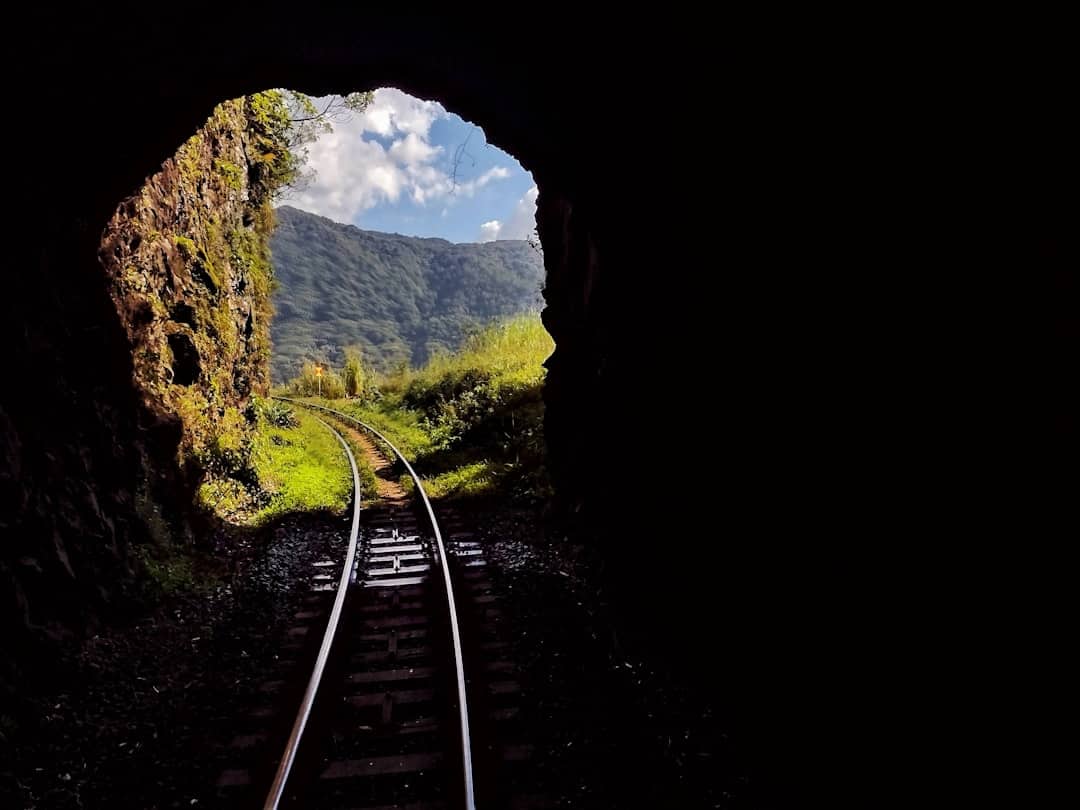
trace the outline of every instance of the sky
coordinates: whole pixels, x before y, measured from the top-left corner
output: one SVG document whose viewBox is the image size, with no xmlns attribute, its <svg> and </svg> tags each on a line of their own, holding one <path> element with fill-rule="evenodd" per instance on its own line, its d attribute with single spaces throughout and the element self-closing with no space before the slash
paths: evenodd
<svg viewBox="0 0 1080 810">
<path fill-rule="evenodd" d="M 527 238 L 534 230 L 537 189 L 532 177 L 513 157 L 487 142 L 482 130 L 432 101 L 420 100 L 393 88 L 377 89 L 372 103 L 364 112 L 333 124 L 333 132 L 322 136 L 309 147 L 308 167 L 315 170 L 315 179 L 307 187 L 295 192 L 280 202 L 364 229 L 428 237 L 440 237 L 458 243 Z"/>
</svg>

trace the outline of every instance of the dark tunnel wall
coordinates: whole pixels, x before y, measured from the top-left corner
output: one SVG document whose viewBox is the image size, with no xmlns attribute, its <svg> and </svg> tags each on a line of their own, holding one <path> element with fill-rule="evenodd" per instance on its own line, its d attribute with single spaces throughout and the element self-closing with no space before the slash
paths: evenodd
<svg viewBox="0 0 1080 810">
<path fill-rule="evenodd" d="M 544 321 L 557 342 L 549 363 L 547 436 L 560 502 L 604 551 L 629 642 L 666 650 L 676 671 L 715 692 L 781 790 L 814 795 L 838 789 L 827 759 L 867 778 L 880 763 L 858 739 L 892 725 L 901 709 L 878 706 L 882 679 L 902 677 L 906 664 L 888 649 L 905 604 L 896 573 L 924 516 L 946 503 L 943 464 L 916 464 L 943 452 L 921 428 L 949 370 L 917 361 L 928 349 L 912 331 L 908 274 L 916 228 L 898 179 L 915 159 L 891 148 L 876 102 L 892 88 L 801 43 L 751 42 L 736 28 L 709 29 L 690 20 L 622 19 L 603 29 L 552 11 L 511 29 L 465 17 L 423 21 L 366 9 L 319 14 L 296 25 L 298 12 L 176 14 L 164 7 L 112 15 L 97 9 L 41 15 L 22 30 L 9 73 L 21 109 L 58 104 L 63 121 L 34 123 L 6 190 L 17 202 L 19 260 L 4 267 L 3 334 L 7 380 L 1 400 L 4 577 L 26 565 L 52 565 L 59 573 L 53 634 L 68 632 L 71 616 L 105 611 L 115 596 L 92 580 L 119 581 L 132 535 L 131 496 L 154 450 L 153 428 L 141 422 L 119 325 L 108 306 L 96 258 L 97 240 L 111 212 L 225 99 L 279 85 L 315 94 L 392 85 L 442 104 L 482 126 L 491 141 L 520 159 L 541 187 L 538 214 L 548 273 Z M 89 562 L 66 583 L 53 537 L 77 543 Z M 20 625 L 20 596 L 16 589 L 4 596 L 6 629 Z M 45 562 L 26 563 L 31 546 Z"/>
</svg>

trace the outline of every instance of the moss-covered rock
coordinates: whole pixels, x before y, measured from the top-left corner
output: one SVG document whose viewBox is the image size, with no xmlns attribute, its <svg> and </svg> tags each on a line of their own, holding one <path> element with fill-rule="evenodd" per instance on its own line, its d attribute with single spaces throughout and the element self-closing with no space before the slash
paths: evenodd
<svg viewBox="0 0 1080 810">
<path fill-rule="evenodd" d="M 181 427 L 176 459 L 193 493 L 208 475 L 245 476 L 252 423 L 242 416 L 254 395 L 265 394 L 268 387 L 270 296 L 273 279 L 267 241 L 273 225 L 272 193 L 290 178 L 294 165 L 285 137 L 288 119 L 280 94 L 269 92 L 220 104 L 202 129 L 188 140 L 137 193 L 120 205 L 102 237 L 101 259 L 110 279 L 111 296 L 131 342 L 136 384 L 147 406 L 165 420 L 178 420 Z"/>
</svg>

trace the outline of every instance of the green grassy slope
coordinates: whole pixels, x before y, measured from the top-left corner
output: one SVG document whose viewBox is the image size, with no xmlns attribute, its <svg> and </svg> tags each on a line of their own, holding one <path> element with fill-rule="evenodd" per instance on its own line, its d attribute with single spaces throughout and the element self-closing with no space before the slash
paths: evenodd
<svg viewBox="0 0 1080 810">
<path fill-rule="evenodd" d="M 238 526 L 258 526 L 286 514 L 315 511 L 344 512 L 353 497 L 353 483 L 350 466 L 339 442 L 316 415 L 302 408 L 294 408 L 268 401 L 260 401 L 257 422 L 248 452 L 249 462 L 244 476 L 211 478 L 200 489 L 200 500 L 203 506 L 219 518 Z M 361 453 L 356 456 L 364 498 L 374 497 L 374 472 Z"/>
<path fill-rule="evenodd" d="M 380 381 L 381 398 L 375 401 L 340 400 L 325 402 L 331 407 L 352 414 L 380 430 L 414 463 L 431 497 L 493 496 L 525 502 L 543 499 L 549 491 L 544 465 L 542 385 L 545 371 L 542 365 L 553 349 L 553 342 L 536 316 L 520 316 L 487 328 L 468 339 L 459 353 L 435 357 L 420 369 L 392 375 Z"/>
</svg>

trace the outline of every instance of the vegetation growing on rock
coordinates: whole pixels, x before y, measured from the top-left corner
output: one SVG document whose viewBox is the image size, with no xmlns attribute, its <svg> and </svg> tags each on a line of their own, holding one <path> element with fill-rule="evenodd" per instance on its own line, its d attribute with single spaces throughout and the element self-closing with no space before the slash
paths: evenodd
<svg viewBox="0 0 1080 810">
<path fill-rule="evenodd" d="M 100 256 L 110 280 L 110 293 L 132 346 L 135 381 L 149 410 L 163 423 L 177 425 L 177 460 L 192 493 L 205 481 L 227 478 L 255 488 L 258 480 L 251 455 L 255 417 L 253 397 L 268 390 L 270 298 L 274 282 L 267 243 L 274 224 L 272 202 L 275 192 L 298 175 L 299 162 L 289 148 L 290 120 L 285 95 L 277 90 L 220 103 L 201 130 L 190 138 L 135 195 L 121 203 L 103 235 Z"/>
</svg>

